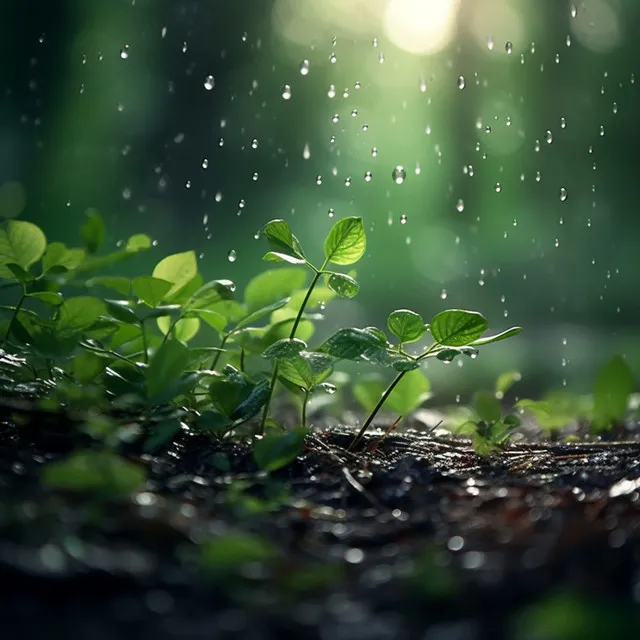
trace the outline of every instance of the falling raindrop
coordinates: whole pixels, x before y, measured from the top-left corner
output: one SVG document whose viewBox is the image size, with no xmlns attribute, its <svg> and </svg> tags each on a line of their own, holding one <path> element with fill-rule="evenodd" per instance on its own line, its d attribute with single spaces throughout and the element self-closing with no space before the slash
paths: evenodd
<svg viewBox="0 0 640 640">
<path fill-rule="evenodd" d="M 494 40 L 493 36 L 488 36 L 487 41 L 487 47 L 489 51 L 492 51 L 494 48 Z"/>
<path fill-rule="evenodd" d="M 345 178 L 345 182 L 344 182 L 346 187 L 350 187 L 352 182 L 352 180 L 350 176 L 348 176 Z"/>
<path fill-rule="evenodd" d="M 378 153 L 377 147 L 373 147 L 371 150 L 371 155 L 374 157 L 376 157 Z"/>
<path fill-rule="evenodd" d="M 213 89 L 215 85 L 215 81 L 214 76 L 210 75 L 207 75 L 204 81 L 204 86 L 207 91 L 209 91 Z"/>
<path fill-rule="evenodd" d="M 545 132 L 545 140 L 547 144 L 551 144 L 553 141 L 553 135 L 550 129 Z"/>
<path fill-rule="evenodd" d="M 282 86 L 281 93 L 283 99 L 286 100 L 290 100 L 292 94 L 290 85 L 286 84 Z"/>
<path fill-rule="evenodd" d="M 340 121 L 340 117 L 339 114 L 334 114 L 332 117 L 332 121 L 335 125 L 336 124 Z"/>
<path fill-rule="evenodd" d="M 311 156 L 309 145 L 310 144 L 306 143 L 303 150 L 303 158 L 306 160 L 308 160 Z"/>
<path fill-rule="evenodd" d="M 563 117 L 561 117 L 560 121 L 560 125 L 562 129 L 565 129 L 566 127 L 566 119 Z"/>
<path fill-rule="evenodd" d="M 301 62 L 300 67 L 300 74 L 304 76 L 308 75 L 309 74 L 310 66 L 309 60 L 306 59 Z"/>
<path fill-rule="evenodd" d="M 335 64 L 337 61 L 337 57 L 335 53 L 333 52 L 332 52 L 329 57 L 331 64 Z"/>
<path fill-rule="evenodd" d="M 568 196 L 567 192 L 565 188 L 561 188 L 559 193 L 560 195 L 560 199 L 562 202 L 566 201 Z"/>
<path fill-rule="evenodd" d="M 329 218 L 333 218 L 335 213 L 333 208 L 329 208 L 328 212 L 328 216 Z"/>
<path fill-rule="evenodd" d="M 408 215 L 402 214 L 400 217 L 400 222 L 402 225 L 406 224 L 408 219 L 407 216 Z"/>
<path fill-rule="evenodd" d="M 335 85 L 331 84 L 328 89 L 327 94 L 330 99 L 331 99 L 335 98 L 336 92 L 336 90 Z"/>
<path fill-rule="evenodd" d="M 129 55 L 129 45 L 126 45 L 121 49 L 120 54 L 121 59 L 125 60 L 128 59 Z"/>
<path fill-rule="evenodd" d="M 209 160 L 206 158 L 205 157 L 202 161 L 201 165 L 203 169 L 207 169 L 209 165 Z"/>
<path fill-rule="evenodd" d="M 502 191 L 502 187 L 501 183 L 497 182 L 495 186 L 495 190 L 498 194 L 499 193 Z"/>
<path fill-rule="evenodd" d="M 422 78 L 419 86 L 420 90 L 421 93 L 425 93 L 427 90 L 427 85 L 425 80 L 423 79 Z"/>
<path fill-rule="evenodd" d="M 366 182 L 370 182 L 372 179 L 372 172 L 370 171 L 366 171 L 364 175 L 364 178 Z"/>
<path fill-rule="evenodd" d="M 406 171 L 402 165 L 397 165 L 392 172 L 392 178 L 397 185 L 402 184 L 406 177 Z"/>
<path fill-rule="evenodd" d="M 464 89 L 466 85 L 466 81 L 463 75 L 458 76 L 457 85 L 460 90 Z"/>
<path fill-rule="evenodd" d="M 577 7 L 575 4 L 571 4 L 570 9 L 570 14 L 572 18 L 575 18 L 576 17 L 578 12 Z"/>
<path fill-rule="evenodd" d="M 507 41 L 505 45 L 505 50 L 508 55 L 509 55 L 512 53 L 513 47 L 512 43 L 509 41 Z"/>
<path fill-rule="evenodd" d="M 237 255 L 235 250 L 233 249 L 231 249 L 228 253 L 227 258 L 230 263 L 234 263 L 237 259 Z"/>
<path fill-rule="evenodd" d="M 456 210 L 459 212 L 463 212 L 464 210 L 464 202 L 461 198 L 457 200 L 456 206 Z"/>
<path fill-rule="evenodd" d="M 441 294 L 440 292 L 440 297 L 443 301 L 444 300 L 446 299 L 448 294 L 447 293 L 446 289 L 442 289 Z"/>
<path fill-rule="evenodd" d="M 321 175 L 317 175 L 316 178 L 316 183 L 317 185 L 321 185 L 323 180 Z"/>
<path fill-rule="evenodd" d="M 257 139 L 255 138 L 253 138 L 251 142 L 251 148 L 253 149 L 257 149 L 259 145 L 259 143 Z"/>
</svg>

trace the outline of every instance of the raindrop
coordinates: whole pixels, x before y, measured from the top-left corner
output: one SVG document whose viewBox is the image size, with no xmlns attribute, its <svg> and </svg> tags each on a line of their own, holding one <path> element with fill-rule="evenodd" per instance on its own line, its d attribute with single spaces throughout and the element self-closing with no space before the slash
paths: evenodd
<svg viewBox="0 0 640 640">
<path fill-rule="evenodd" d="M 329 208 L 328 213 L 329 218 L 333 218 L 335 213 L 333 208 Z"/>
<path fill-rule="evenodd" d="M 207 91 L 209 91 L 213 89 L 215 85 L 215 80 L 213 76 L 211 75 L 207 75 L 204 82 L 204 86 Z"/>
<path fill-rule="evenodd" d="M 509 41 L 507 41 L 505 45 L 505 50 L 508 55 L 509 55 L 512 53 L 513 47 L 512 43 Z"/>
<path fill-rule="evenodd" d="M 285 101 L 290 99 L 292 94 L 290 85 L 286 84 L 282 86 L 281 93 L 282 97 Z"/>
<path fill-rule="evenodd" d="M 402 225 L 406 224 L 408 219 L 407 215 L 403 214 L 400 217 L 400 222 Z"/>
<path fill-rule="evenodd" d="M 406 177 L 406 171 L 402 165 L 397 165 L 392 172 L 392 178 L 396 184 L 402 184 Z"/>
<path fill-rule="evenodd" d="M 258 180 L 259 176 L 258 172 L 254 172 L 252 176 L 252 179 L 255 183 Z"/>
<path fill-rule="evenodd" d="M 335 64 L 337 61 L 337 57 L 335 53 L 333 51 L 330 55 L 329 59 L 332 64 Z"/>
<path fill-rule="evenodd" d="M 566 119 L 563 117 L 561 117 L 560 121 L 560 125 L 562 129 L 565 129 L 566 127 Z"/>
<path fill-rule="evenodd" d="M 207 169 L 209 165 L 209 160 L 206 158 L 205 157 L 202 161 L 201 165 L 203 169 Z"/>
<path fill-rule="evenodd" d="M 466 85 L 466 81 L 463 75 L 458 76 L 457 85 L 460 90 L 464 89 Z"/>
<path fill-rule="evenodd" d="M 306 161 L 307 160 L 309 159 L 311 155 L 309 145 L 310 144 L 306 143 L 303 150 L 303 157 Z"/>
<path fill-rule="evenodd" d="M 489 51 L 492 51 L 494 48 L 494 39 L 492 36 L 488 36 L 487 41 L 487 47 Z"/>
<path fill-rule="evenodd" d="M 560 199 L 562 202 L 566 201 L 568 195 L 566 190 L 565 188 L 561 188 L 560 191 Z"/>
<path fill-rule="evenodd" d="M 332 117 L 332 121 L 335 125 L 336 124 L 340 121 L 340 117 L 339 114 L 334 114 Z"/>
<path fill-rule="evenodd" d="M 304 76 L 305 76 L 309 74 L 310 65 L 309 60 L 306 59 L 301 62 L 300 67 L 300 74 Z"/>
<path fill-rule="evenodd" d="M 336 90 L 335 85 L 331 84 L 328 89 L 327 94 L 330 99 L 331 99 L 335 98 L 336 94 Z"/>
<path fill-rule="evenodd" d="M 427 85 L 425 80 L 423 79 L 422 78 L 419 86 L 420 90 L 421 93 L 425 93 L 427 90 Z"/>
<path fill-rule="evenodd" d="M 259 143 L 257 139 L 255 138 L 253 138 L 251 142 L 251 145 L 252 149 L 257 149 L 259 145 Z"/>
<path fill-rule="evenodd" d="M 376 157 L 378 153 L 377 147 L 373 147 L 371 150 L 371 155 L 374 157 Z"/>
<path fill-rule="evenodd" d="M 549 130 L 548 129 L 545 133 L 545 140 L 547 144 L 551 144 L 553 141 L 553 135 L 551 131 Z"/>
<path fill-rule="evenodd" d="M 502 191 L 502 187 L 501 183 L 497 182 L 495 186 L 495 190 L 498 194 L 499 193 Z"/>
<path fill-rule="evenodd" d="M 372 179 L 372 172 L 370 171 L 366 171 L 364 175 L 364 178 L 366 182 L 370 182 Z"/>
<path fill-rule="evenodd" d="M 567 34 L 565 39 L 565 43 L 567 47 L 570 47 L 572 42 L 572 40 L 570 34 Z"/>
<path fill-rule="evenodd" d="M 571 4 L 570 9 L 570 14 L 572 18 L 575 18 L 577 15 L 577 11 L 578 13 L 577 7 L 575 4 Z"/>
<path fill-rule="evenodd" d="M 321 185 L 322 183 L 322 177 L 321 175 L 317 175 L 316 178 L 316 183 L 317 185 Z"/>
<path fill-rule="evenodd" d="M 351 116 L 353 117 L 357 117 L 358 113 L 358 111 L 357 109 L 353 109 L 351 112 Z"/>
<path fill-rule="evenodd" d="M 345 179 L 345 185 L 346 187 L 350 187 L 351 186 L 352 180 L 350 176 L 347 176 Z"/>
<path fill-rule="evenodd" d="M 601 125 L 600 128 L 599 132 L 600 136 L 604 136 L 605 134 L 605 129 L 604 125 Z"/>
<path fill-rule="evenodd" d="M 612 108 L 613 114 L 617 114 L 618 110 L 618 105 L 615 101 L 612 106 Z"/>
<path fill-rule="evenodd" d="M 129 55 L 129 45 L 126 45 L 121 49 L 120 54 L 121 59 L 125 60 L 128 59 Z"/>
<path fill-rule="evenodd" d="M 464 203 L 463 199 L 458 199 L 456 205 L 456 210 L 459 212 L 463 212 L 464 210 Z"/>
<path fill-rule="evenodd" d="M 447 293 L 446 289 L 442 289 L 441 294 L 440 292 L 440 297 L 443 301 L 444 300 L 446 299 L 448 294 Z"/>
<path fill-rule="evenodd" d="M 231 249 L 228 253 L 227 258 L 230 263 L 234 263 L 237 259 L 237 255 L 235 250 Z"/>
</svg>

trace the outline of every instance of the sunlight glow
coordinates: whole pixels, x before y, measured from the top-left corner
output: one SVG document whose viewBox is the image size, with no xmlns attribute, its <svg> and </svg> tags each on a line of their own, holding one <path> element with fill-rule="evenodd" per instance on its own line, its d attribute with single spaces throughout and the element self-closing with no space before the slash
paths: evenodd
<svg viewBox="0 0 640 640">
<path fill-rule="evenodd" d="M 431 54 L 439 52 L 447 46 L 453 37 L 456 26 L 456 18 L 461 0 L 389 0 L 384 17 L 384 28 L 386 36 L 398 47 L 413 54 Z"/>
</svg>

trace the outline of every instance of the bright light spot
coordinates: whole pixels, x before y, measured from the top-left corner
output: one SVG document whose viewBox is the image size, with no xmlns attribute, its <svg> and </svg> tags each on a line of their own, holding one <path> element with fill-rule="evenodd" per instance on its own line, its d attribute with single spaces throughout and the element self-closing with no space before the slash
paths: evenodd
<svg viewBox="0 0 640 640">
<path fill-rule="evenodd" d="M 473 2 L 468 4 L 468 9 L 471 13 L 470 20 L 470 29 L 480 48 L 489 55 L 496 56 L 504 55 L 506 61 L 513 48 L 522 50 L 525 40 L 525 30 L 523 22 L 524 12 L 514 8 L 509 0 L 482 0 L 482 2 Z M 494 43 L 498 43 L 494 49 Z"/>
<path fill-rule="evenodd" d="M 431 54 L 442 50 L 448 45 L 454 35 L 457 13 L 461 0 L 389 0 L 384 18 L 384 27 L 387 37 L 398 47 L 411 53 L 418 54 Z"/>
<path fill-rule="evenodd" d="M 602 0 L 583 0 L 577 13 L 570 23 L 570 27 L 575 38 L 583 45 L 593 51 L 601 53 L 609 51 L 621 43 L 621 34 L 618 15 L 612 5 Z"/>
</svg>

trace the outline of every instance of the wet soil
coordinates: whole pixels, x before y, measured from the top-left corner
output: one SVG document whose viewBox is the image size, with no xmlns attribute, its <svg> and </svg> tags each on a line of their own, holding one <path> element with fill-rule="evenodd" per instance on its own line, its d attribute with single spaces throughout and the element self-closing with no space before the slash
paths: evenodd
<svg viewBox="0 0 640 640">
<path fill-rule="evenodd" d="M 43 490 L 38 478 L 43 465 L 80 447 L 97 446 L 88 436 L 79 435 L 70 416 L 0 404 L 0 565 L 2 638 L 239 638 L 258 639 L 285 638 L 470 640 L 479 639 L 640 638 L 640 440 L 632 430 L 625 441 L 560 444 L 529 442 L 511 446 L 492 461 L 478 458 L 468 441 L 409 431 L 383 439 L 374 431 L 357 454 L 347 451 L 354 430 L 338 427 L 310 435 L 305 451 L 292 465 L 267 477 L 255 468 L 248 443 L 222 442 L 184 431 L 168 448 L 153 455 L 143 454 L 136 444 L 123 445 L 123 454 L 147 469 L 149 479 L 144 489 L 126 501 L 108 501 Z"/>
</svg>

